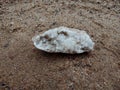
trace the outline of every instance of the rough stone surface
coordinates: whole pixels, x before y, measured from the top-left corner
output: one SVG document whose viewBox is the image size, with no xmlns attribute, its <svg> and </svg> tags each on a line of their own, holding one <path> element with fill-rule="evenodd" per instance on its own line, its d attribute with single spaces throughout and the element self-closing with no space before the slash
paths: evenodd
<svg viewBox="0 0 120 90">
<path fill-rule="evenodd" d="M 85 31 L 72 28 L 69 28 L 62 26 L 57 28 L 51 29 L 47 31 L 42 34 L 36 36 L 32 38 L 32 39 L 34 43 L 35 47 L 41 50 L 48 52 L 55 52 L 68 53 L 72 54 L 77 53 L 89 52 L 89 51 L 93 50 L 94 44 L 94 43 L 90 38 L 90 37 Z"/>
</svg>

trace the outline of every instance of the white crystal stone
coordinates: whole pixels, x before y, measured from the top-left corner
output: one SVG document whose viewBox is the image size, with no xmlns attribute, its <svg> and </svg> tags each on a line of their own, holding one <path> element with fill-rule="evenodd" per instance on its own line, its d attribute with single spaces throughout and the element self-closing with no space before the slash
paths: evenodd
<svg viewBox="0 0 120 90">
<path fill-rule="evenodd" d="M 34 43 L 35 47 L 39 49 L 47 52 L 51 52 L 58 53 L 58 52 L 63 53 L 68 53 L 72 54 L 77 53 L 89 52 L 89 51 L 93 50 L 94 46 L 94 42 L 92 41 L 90 37 L 85 31 L 72 28 L 68 28 L 63 26 L 56 28 L 48 30 L 49 31 L 44 32 L 44 33 L 33 37 L 32 40 Z"/>
</svg>

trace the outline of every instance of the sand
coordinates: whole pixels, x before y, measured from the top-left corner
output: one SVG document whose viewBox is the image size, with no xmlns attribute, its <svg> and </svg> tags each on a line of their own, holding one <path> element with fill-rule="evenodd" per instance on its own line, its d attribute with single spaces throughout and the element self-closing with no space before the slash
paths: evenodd
<svg viewBox="0 0 120 90">
<path fill-rule="evenodd" d="M 120 90 L 120 0 L 0 0 L 0 90 Z M 72 55 L 67 54 L 63 54 L 57 53 L 59 54 L 47 53 L 43 52 L 35 48 L 31 39 L 35 35 L 43 32 L 49 29 L 54 28 L 60 26 L 64 26 L 72 28 L 82 29 L 86 31 L 91 37 L 95 43 L 95 50 L 89 53 L 80 54 Z"/>
</svg>

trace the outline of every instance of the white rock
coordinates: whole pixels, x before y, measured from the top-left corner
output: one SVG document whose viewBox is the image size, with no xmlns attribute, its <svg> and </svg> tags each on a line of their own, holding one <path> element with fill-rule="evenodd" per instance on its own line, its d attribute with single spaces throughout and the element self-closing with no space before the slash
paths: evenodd
<svg viewBox="0 0 120 90">
<path fill-rule="evenodd" d="M 33 37 L 32 40 L 34 43 L 35 47 L 41 50 L 48 52 L 52 52 L 56 53 L 54 52 L 59 53 L 57 52 L 64 53 L 68 53 L 72 54 L 77 53 L 89 52 L 89 51 L 93 50 L 94 44 L 95 43 L 91 40 L 89 35 L 84 31 L 79 30 L 77 29 L 64 27 L 62 26 L 54 29 L 51 29 L 45 32 L 44 33 Z"/>
</svg>

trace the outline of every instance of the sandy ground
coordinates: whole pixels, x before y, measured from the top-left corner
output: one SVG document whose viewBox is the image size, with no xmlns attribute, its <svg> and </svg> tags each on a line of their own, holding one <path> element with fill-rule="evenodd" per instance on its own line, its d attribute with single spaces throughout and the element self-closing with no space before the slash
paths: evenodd
<svg viewBox="0 0 120 90">
<path fill-rule="evenodd" d="M 0 0 L 0 90 L 120 90 L 120 0 Z M 52 54 L 46 53 L 36 49 L 33 45 L 31 38 L 35 35 L 45 31 L 51 28 L 59 27 L 57 26 L 65 26 L 73 28 L 82 29 L 89 33 L 91 37 L 95 43 L 95 49 L 93 52 L 76 55 L 60 54 Z"/>
</svg>

